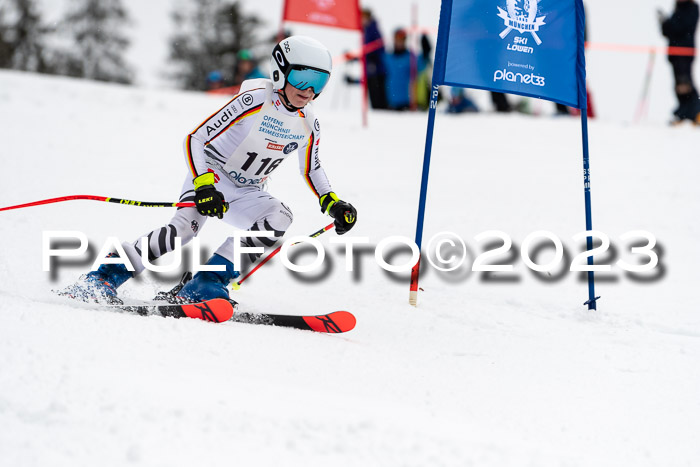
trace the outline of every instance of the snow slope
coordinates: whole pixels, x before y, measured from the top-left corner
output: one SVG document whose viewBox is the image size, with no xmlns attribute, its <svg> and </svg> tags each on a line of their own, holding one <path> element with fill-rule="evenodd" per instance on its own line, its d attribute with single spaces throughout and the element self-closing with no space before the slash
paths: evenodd
<svg viewBox="0 0 700 467">
<path fill-rule="evenodd" d="M 323 125 L 322 160 L 336 191 L 359 209 L 359 222 L 352 235 L 370 237 L 371 247 L 360 251 L 353 272 L 346 272 L 343 251 L 329 243 L 333 231 L 319 238 L 327 249 L 326 267 L 321 273 L 293 275 L 273 259 L 235 294 L 243 310 L 297 314 L 347 308 L 358 316 L 357 329 L 343 336 L 330 336 L 286 329 L 135 316 L 87 309 L 60 301 L 49 290 L 69 283 L 90 267 L 92 258 L 56 268 L 55 278 L 41 270 L 41 231 L 78 230 L 88 234 L 94 255 L 109 235 L 128 241 L 169 220 L 170 211 L 77 201 L 0 213 L 0 464 L 14 466 L 111 465 L 467 466 L 692 466 L 700 456 L 696 438 L 700 430 L 700 317 L 694 304 L 698 275 L 698 130 L 648 124 L 634 127 L 603 121 L 591 121 L 594 227 L 610 236 L 617 258 L 637 261 L 619 235 L 632 230 L 647 229 L 659 239 L 660 266 L 644 277 L 629 276 L 616 267 L 598 280 L 599 312 L 585 311 L 586 285 L 574 273 L 534 274 L 516 254 L 498 259 L 515 264 L 515 273 L 486 278 L 465 268 L 442 274 L 425 264 L 418 309 L 408 306 L 407 273 L 389 274 L 374 263 L 373 246 L 393 234 L 413 238 L 426 118 L 424 114 L 371 113 L 369 128 L 362 128 L 359 116 L 319 106 Z M 0 75 L 1 181 L 3 206 L 70 194 L 88 194 L 154 201 L 175 200 L 185 171 L 180 145 L 185 133 L 224 103 L 225 99 L 172 91 L 154 91 L 2 71 Z M 424 239 L 448 230 L 467 241 L 470 261 L 485 246 L 473 237 L 494 228 L 510 234 L 517 249 L 530 232 L 547 229 L 562 239 L 570 261 L 578 246 L 570 237 L 584 229 L 579 122 L 574 119 L 484 114 L 454 117 L 438 116 Z M 288 160 L 273 177 L 269 190 L 290 205 L 296 216 L 288 235 L 305 235 L 328 223 L 297 173 L 296 163 Z M 176 281 L 175 275 L 148 274 L 123 286 L 123 295 L 145 299 Z M 204 250 L 211 251 L 228 229 L 212 221 L 201 237 Z M 403 249 L 391 257 L 395 265 L 409 259 Z M 546 263 L 552 250 L 545 250 L 537 261 Z M 305 252 L 297 261 L 312 261 Z"/>
</svg>

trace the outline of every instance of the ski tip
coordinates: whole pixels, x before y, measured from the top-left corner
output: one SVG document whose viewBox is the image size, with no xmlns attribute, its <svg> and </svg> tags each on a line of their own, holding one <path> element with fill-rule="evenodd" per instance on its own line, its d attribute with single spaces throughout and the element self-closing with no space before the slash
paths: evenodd
<svg viewBox="0 0 700 467">
<path fill-rule="evenodd" d="M 329 314 L 310 317 L 304 317 L 304 320 L 311 330 L 319 332 L 334 333 L 342 333 L 350 331 L 356 326 L 356 318 L 352 313 L 345 311 L 337 311 Z"/>
</svg>

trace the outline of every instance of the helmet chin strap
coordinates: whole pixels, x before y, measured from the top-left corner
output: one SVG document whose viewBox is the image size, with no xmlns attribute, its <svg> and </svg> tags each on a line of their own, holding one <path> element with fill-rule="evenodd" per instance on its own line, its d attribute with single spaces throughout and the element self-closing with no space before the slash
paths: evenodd
<svg viewBox="0 0 700 467">
<path fill-rule="evenodd" d="M 302 109 L 301 107 L 297 107 L 291 104 L 286 95 L 284 92 L 283 88 L 277 91 L 277 92 L 281 99 L 283 106 L 288 110 L 294 112 L 298 111 Z"/>
</svg>

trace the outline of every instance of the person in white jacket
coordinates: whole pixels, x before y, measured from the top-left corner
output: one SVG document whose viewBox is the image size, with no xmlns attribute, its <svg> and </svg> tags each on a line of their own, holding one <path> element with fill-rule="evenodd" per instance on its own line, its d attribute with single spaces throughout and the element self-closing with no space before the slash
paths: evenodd
<svg viewBox="0 0 700 467">
<path fill-rule="evenodd" d="M 198 234 L 209 217 L 216 217 L 239 229 L 274 232 L 270 237 L 248 237 L 241 240 L 242 245 L 248 247 L 271 247 L 282 237 L 293 221 L 292 211 L 279 200 L 264 191 L 263 186 L 270 174 L 289 156 L 296 152 L 304 181 L 319 201 L 322 211 L 334 218 L 336 233 L 343 235 L 355 225 L 357 213 L 352 205 L 339 199 L 333 191 L 319 160 L 320 124 L 309 104 L 320 95 L 330 78 L 332 60 L 328 49 L 314 39 L 302 36 L 292 36 L 281 41 L 273 50 L 271 60 L 271 79 L 257 79 L 244 82 L 238 95 L 199 125 L 185 138 L 184 149 L 188 169 L 179 202 L 194 202 L 196 207 L 178 209 L 169 223 L 147 234 L 148 243 L 144 245 L 137 241 L 121 245 L 135 271 L 129 271 L 124 264 L 102 264 L 98 269 L 87 274 L 68 293 L 78 299 L 119 302 L 116 289 L 135 274 L 143 272 L 142 249 L 146 248 L 148 260 L 152 261 L 175 248 L 175 238 L 179 237 L 184 245 Z M 181 302 L 196 302 L 216 298 L 229 298 L 227 285 L 239 275 L 239 265 L 234 265 L 234 241 L 231 236 L 225 240 L 208 261 L 207 265 L 218 266 L 223 271 L 199 271 L 176 295 Z M 247 260 L 254 261 L 260 254 L 250 254 Z"/>
</svg>

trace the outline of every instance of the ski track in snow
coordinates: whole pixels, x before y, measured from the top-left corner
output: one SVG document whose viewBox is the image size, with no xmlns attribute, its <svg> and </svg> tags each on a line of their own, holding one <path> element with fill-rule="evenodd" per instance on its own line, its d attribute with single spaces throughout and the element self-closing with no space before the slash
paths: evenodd
<svg viewBox="0 0 700 467">
<path fill-rule="evenodd" d="M 0 213 L 0 465 L 209 465 L 554 466 L 691 466 L 700 456 L 695 438 L 700 431 L 700 319 L 694 305 L 698 258 L 698 130 L 593 120 L 590 128 L 594 227 L 610 236 L 619 256 L 629 260 L 619 234 L 640 228 L 655 233 L 662 248 L 660 279 L 636 281 L 618 270 L 598 277 L 599 311 L 585 311 L 586 285 L 572 273 L 548 281 L 527 270 L 517 255 L 513 281 L 491 281 L 465 270 L 442 275 L 425 264 L 418 309 L 408 306 L 408 273 L 390 275 L 375 265 L 372 249 L 362 250 L 353 273 L 346 272 L 341 248 L 328 244 L 333 231 L 318 238 L 327 248 L 327 270 L 299 279 L 284 269 L 277 258 L 257 272 L 235 295 L 243 311 L 304 314 L 346 309 L 358 316 L 357 329 L 342 336 L 232 323 L 217 325 L 196 320 L 149 317 L 90 309 L 61 301 L 49 291 L 74 281 L 92 262 L 59 266 L 55 279 L 41 270 L 41 234 L 47 230 L 79 230 L 89 235 L 93 257 L 109 235 L 128 241 L 167 221 L 171 211 L 78 201 Z M 0 73 L 0 120 L 4 138 L 0 179 L 4 206 L 72 193 L 159 201 L 176 200 L 186 170 L 181 150 L 183 135 L 227 100 L 193 93 L 146 90 L 4 71 Z M 444 230 L 457 233 L 477 252 L 476 234 L 497 228 L 511 235 L 517 248 L 531 231 L 552 230 L 573 253 L 572 235 L 584 229 L 579 122 L 575 119 L 485 114 L 454 117 L 438 115 L 424 239 Z M 371 113 L 369 129 L 362 128 L 359 114 L 318 107 L 323 127 L 321 158 L 336 192 L 359 208 L 358 227 L 348 235 L 371 237 L 372 245 L 391 235 L 413 236 L 426 122 L 425 114 Z M 287 235 L 306 235 L 327 223 L 290 159 L 273 175 L 269 190 L 292 207 L 296 219 Z M 178 273 L 163 277 L 148 273 L 122 287 L 124 296 L 144 299 L 176 282 Z M 212 252 L 228 228 L 212 220 L 201 236 L 203 248 Z M 401 251 L 393 259 L 398 263 L 409 258 Z"/>
</svg>

